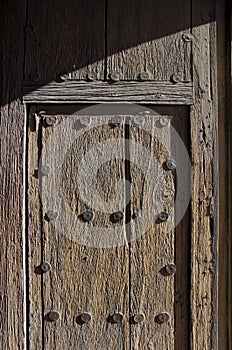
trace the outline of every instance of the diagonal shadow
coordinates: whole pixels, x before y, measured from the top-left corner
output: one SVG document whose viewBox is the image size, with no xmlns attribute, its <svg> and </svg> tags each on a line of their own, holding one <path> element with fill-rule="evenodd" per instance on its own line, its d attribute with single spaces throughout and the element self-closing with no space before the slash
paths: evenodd
<svg viewBox="0 0 232 350">
<path fill-rule="evenodd" d="M 100 0 L 96 3 L 92 0 L 70 0 L 66 1 L 48 0 L 28 0 L 26 19 L 17 17 L 17 13 L 22 13 L 19 2 L 14 9 L 5 4 L 5 15 L 12 24 L 12 33 L 5 34 L 5 41 L 3 47 L 9 48 L 9 42 L 12 38 L 12 45 L 19 46 L 15 53 L 19 55 L 20 45 L 24 45 L 24 80 L 36 81 L 46 84 L 52 81 L 57 81 L 63 75 L 77 79 L 85 79 L 87 70 L 98 71 L 101 79 L 106 79 L 108 75 L 107 58 L 144 43 L 155 42 L 159 43 L 160 51 L 166 45 L 175 45 L 175 37 L 171 38 L 173 34 L 188 31 L 193 26 L 199 26 L 214 20 L 215 15 L 209 11 L 209 0 L 205 1 L 204 7 L 197 18 L 191 19 L 191 0 L 169 0 L 163 1 L 141 0 Z M 11 91 L 11 101 L 22 96 L 22 87 L 17 83 L 18 87 Z M 2 105 L 8 103 L 9 94 L 2 94 Z M 19 25 L 19 21 L 23 22 L 24 34 L 16 30 Z M 7 72 L 3 72 L 3 84 L 6 84 Z M 17 79 L 16 75 L 19 68 L 15 66 L 15 79 Z M 14 72 L 11 72 L 11 80 L 14 76 Z M 156 55 L 159 56 L 159 49 Z"/>
</svg>

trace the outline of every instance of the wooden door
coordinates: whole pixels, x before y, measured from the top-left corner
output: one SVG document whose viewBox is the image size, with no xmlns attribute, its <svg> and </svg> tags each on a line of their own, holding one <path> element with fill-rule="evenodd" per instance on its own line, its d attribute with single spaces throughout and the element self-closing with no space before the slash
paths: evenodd
<svg viewBox="0 0 232 350">
<path fill-rule="evenodd" d="M 175 229 L 175 217 L 176 175 L 173 143 L 175 135 L 171 130 L 175 126 L 182 133 L 184 153 L 188 147 L 187 129 L 188 125 L 188 109 L 150 106 L 149 110 L 141 106 L 109 106 L 103 109 L 104 115 L 99 114 L 98 107 L 50 107 L 43 106 L 43 111 L 38 107 L 31 109 L 29 139 L 29 205 L 29 235 L 31 284 L 30 289 L 31 311 L 30 334 L 31 344 L 35 342 L 45 349 L 61 349 L 67 347 L 71 349 L 153 349 L 181 347 L 187 349 L 189 342 L 188 322 L 189 294 L 188 290 L 189 282 L 188 267 L 189 263 L 188 214 L 182 221 L 181 227 Z M 170 160 L 174 162 L 174 167 L 166 166 Z M 120 114 L 108 114 L 118 109 Z M 177 166 L 182 166 L 179 158 Z"/>
<path fill-rule="evenodd" d="M 223 308 L 218 319 L 218 231 L 220 222 L 221 246 L 227 235 L 224 225 L 227 219 L 225 211 L 218 216 L 219 200 L 225 208 L 226 186 L 220 185 L 225 196 L 218 197 L 218 174 L 227 168 L 224 162 L 218 170 L 218 94 L 217 86 L 216 19 L 222 21 L 221 6 L 210 0 L 138 1 L 88 0 L 84 1 L 24 0 L 9 0 L 4 6 L 7 14 L 4 24 L 7 30 L 4 35 L 3 78 L 1 120 L 2 125 L 1 148 L 3 175 L 1 192 L 3 225 L 2 256 L 7 257 L 2 263 L 1 276 L 3 280 L 1 338 L 3 348 L 60 349 L 209 349 L 226 348 L 228 341 L 218 340 L 217 329 L 219 319 L 223 335 L 223 320 L 227 312 L 225 304 L 219 301 Z M 225 119 L 222 112 L 219 125 L 223 138 L 226 134 Z M 191 159 L 191 172 L 186 164 Z M 189 208 L 185 201 L 190 196 Z M 180 217 L 181 207 L 186 208 Z M 223 280 L 227 272 L 219 276 Z M 181 143 L 184 153 L 178 148 Z M 190 195 L 188 186 L 192 182 Z"/>
</svg>

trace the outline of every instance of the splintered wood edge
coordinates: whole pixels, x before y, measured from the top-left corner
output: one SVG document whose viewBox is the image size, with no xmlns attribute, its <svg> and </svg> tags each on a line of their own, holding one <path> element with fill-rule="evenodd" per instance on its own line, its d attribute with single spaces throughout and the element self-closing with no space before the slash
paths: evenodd
<svg viewBox="0 0 232 350">
<path fill-rule="evenodd" d="M 120 103 L 124 102 L 128 103 L 159 104 L 164 104 L 171 105 L 175 104 L 180 105 L 193 105 L 193 86 L 192 82 L 183 82 L 175 84 L 168 81 L 157 81 L 143 82 L 143 83 L 135 81 L 122 81 L 114 83 L 100 81 L 90 82 L 69 80 L 61 83 L 53 82 L 47 83 L 28 81 L 24 82 L 23 102 L 26 103 L 82 103 L 104 103 L 115 102 Z"/>
</svg>

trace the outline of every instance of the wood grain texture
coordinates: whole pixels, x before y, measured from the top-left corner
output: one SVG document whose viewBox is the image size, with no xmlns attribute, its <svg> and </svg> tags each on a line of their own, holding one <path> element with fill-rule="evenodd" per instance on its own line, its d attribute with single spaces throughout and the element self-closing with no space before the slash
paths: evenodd
<svg viewBox="0 0 232 350">
<path fill-rule="evenodd" d="M 111 0 L 107 2 L 107 74 L 117 70 L 121 75 L 121 80 L 138 80 L 140 72 L 149 72 L 151 80 L 165 80 L 169 81 L 172 75 L 177 72 L 181 75 L 181 80 L 191 80 L 191 43 L 183 41 L 182 34 L 190 32 L 191 23 L 190 10 L 190 1 L 180 0 L 163 2 L 146 0 L 142 2 L 138 0 L 129 0 L 117 1 Z"/>
<path fill-rule="evenodd" d="M 175 262 L 176 266 L 175 281 L 175 349 L 190 349 L 190 273 L 191 251 L 190 247 L 191 237 L 191 212 L 190 205 L 180 223 L 175 228 Z M 155 112 L 163 115 L 167 115 L 171 116 L 171 124 L 172 126 L 180 136 L 190 156 L 190 120 L 189 109 L 188 107 L 166 106 L 149 106 Z M 178 173 L 178 179 L 174 178 L 175 186 L 180 180 L 182 173 Z M 174 142 L 171 137 L 171 144 L 176 153 Z"/>
<path fill-rule="evenodd" d="M 190 105 L 193 103 L 193 94 L 192 83 L 181 83 L 175 84 L 166 81 L 158 82 L 118 82 L 114 84 L 110 84 L 106 82 L 87 82 L 68 81 L 61 83 L 57 83 L 53 82 L 45 85 L 31 82 L 25 82 L 24 87 L 24 103 L 92 103 L 117 102 L 142 103 Z"/>
<path fill-rule="evenodd" d="M 41 137 L 40 139 L 41 132 L 40 119 L 36 113 L 36 107 L 32 107 L 29 112 L 28 124 L 29 128 L 28 133 L 28 154 L 30 155 L 28 160 L 29 164 L 28 179 L 28 201 L 29 205 L 28 216 L 28 246 L 29 252 L 28 256 L 29 288 L 29 293 L 28 298 L 30 302 L 28 331 L 29 335 L 29 343 L 31 348 L 42 349 L 42 329 L 43 319 L 42 296 L 42 280 L 43 278 L 40 267 L 42 262 L 42 257 L 41 234 L 42 230 L 41 215 L 41 206 L 39 188 L 39 179 L 38 175 L 39 165 L 40 149 Z"/>
<path fill-rule="evenodd" d="M 2 6 L 3 10 L 2 15 L 3 26 L 2 49 L 3 51 L 1 77 L 1 125 L 0 148 L 1 179 L 0 190 L 0 199 L 1 203 L 0 210 L 1 223 L 0 232 L 0 242 L 1 252 L 0 267 L 1 271 L 0 276 L 1 293 L 0 294 L 0 348 L 12 350 L 16 349 L 23 350 L 25 343 L 25 331 L 24 324 L 25 320 L 24 277 L 24 222 L 23 218 L 24 212 L 24 195 L 23 178 L 24 156 L 24 107 L 21 103 L 20 98 L 22 90 L 23 72 L 24 35 L 23 30 L 25 22 L 25 1 L 6 1 Z"/>
<path fill-rule="evenodd" d="M 45 320 L 44 329 L 44 349 L 61 349 L 65 348 L 74 349 L 104 349 L 108 348 L 129 349 L 128 304 L 128 249 L 126 244 L 120 247 L 102 248 L 94 248 L 94 244 L 101 245 L 101 235 L 99 227 L 106 229 L 106 243 L 124 229 L 123 223 L 113 224 L 110 220 L 110 213 L 102 213 L 95 208 L 96 202 L 93 194 L 89 204 L 82 197 L 78 183 L 79 165 L 85 154 L 95 147 L 95 156 L 97 160 L 100 155 L 98 151 L 99 143 L 106 141 L 107 139 L 123 137 L 124 133 L 123 125 L 113 128 L 102 118 L 103 126 L 99 126 L 83 133 L 78 139 L 71 139 L 72 145 L 65 155 L 61 170 L 61 187 L 66 205 L 71 209 L 71 214 L 67 215 L 65 207 L 61 202 L 49 197 L 46 203 L 43 198 L 43 218 L 45 218 L 48 209 L 56 209 L 59 215 L 57 219 L 62 228 L 62 219 L 65 223 L 64 228 L 59 230 L 50 222 L 43 220 L 43 252 L 44 260 L 49 261 L 52 267 L 51 272 L 44 276 L 43 287 Z M 97 187 L 101 197 L 105 200 L 113 200 L 118 197 L 115 191 L 117 181 L 124 178 L 124 169 L 123 162 L 119 160 L 113 160 L 99 168 Z M 63 128 L 65 135 L 71 138 L 72 130 L 61 116 L 56 125 L 51 128 L 43 128 L 43 148 L 50 135 L 59 127 Z M 51 173 L 55 168 L 54 163 L 59 154 L 63 152 L 64 142 L 56 138 L 52 152 L 46 154 L 47 163 L 51 166 Z M 93 320 L 88 324 L 80 325 L 75 318 L 83 312 L 90 312 Z M 60 312 L 60 320 L 54 323 L 46 322 L 46 316 L 52 308 Z M 93 210 L 94 218 L 92 223 L 81 222 L 80 215 L 87 209 Z M 112 324 L 110 316 L 116 311 L 122 312 L 124 316 L 123 324 Z M 86 237 L 88 246 L 83 246 L 75 235 L 75 229 L 77 225 L 80 238 Z M 42 178 L 42 187 L 46 189 L 46 181 L 50 182 L 50 186 L 56 186 L 49 177 Z M 125 232 L 120 239 L 125 243 Z M 92 229 L 92 236 L 88 231 Z M 87 180 L 90 174 L 86 173 Z M 120 193 L 124 194 L 123 187 Z M 109 154 L 113 151 L 108 149 Z M 114 231 L 111 235 L 110 230 Z"/>
<path fill-rule="evenodd" d="M 193 34 L 194 38 L 193 45 L 193 75 L 195 96 L 194 103 L 191 113 L 192 166 L 193 178 L 192 213 L 192 231 L 191 254 L 192 258 L 191 265 L 192 276 L 191 283 L 191 308 L 192 336 L 191 343 L 192 349 L 217 349 L 217 319 L 218 315 L 217 306 L 217 260 L 218 244 L 217 240 L 218 232 L 218 184 L 217 125 L 217 97 L 215 91 L 216 74 L 215 41 L 214 2 L 208 1 L 193 1 Z M 205 25 L 195 26 L 200 15 L 203 18 L 210 19 Z"/>
<path fill-rule="evenodd" d="M 91 0 L 73 0 L 66 2 L 50 0 L 49 1 L 43 0 L 39 2 L 35 0 L 28 1 L 28 20 L 26 28 L 26 64 L 25 77 L 28 78 L 42 79 L 46 81 L 52 81 L 57 79 L 61 76 L 75 77 L 77 79 L 81 79 L 86 78 L 86 73 L 96 73 L 98 79 L 104 78 L 104 68 L 105 46 L 104 27 L 105 23 L 104 12 L 104 0 L 100 0 L 96 7 Z"/>
<path fill-rule="evenodd" d="M 171 157 L 170 150 L 170 126 L 163 128 L 157 127 L 158 117 L 152 116 L 147 121 L 147 133 L 142 128 L 130 127 L 130 138 L 137 144 L 130 149 L 131 162 L 138 160 L 138 156 L 142 158 L 142 164 L 140 172 L 135 167 L 131 167 L 131 214 L 138 213 L 138 222 L 131 222 L 131 235 L 135 240 L 137 232 L 137 239 L 131 243 L 130 252 L 130 311 L 132 315 L 140 312 L 145 315 L 145 321 L 141 324 L 131 324 L 131 349 L 174 349 L 174 275 L 170 276 L 163 276 L 161 271 L 168 263 L 174 263 L 175 258 L 174 245 L 174 185 L 172 173 L 163 169 L 163 165 L 167 159 Z M 167 323 L 161 324 L 157 323 L 157 316 L 162 312 L 168 312 L 170 319 Z M 162 211 L 168 212 L 169 217 L 167 222 L 161 223 L 157 220 L 158 214 Z M 150 157 L 145 157 L 145 152 L 141 152 L 140 147 L 141 145 L 150 153 Z M 145 224 L 149 223 L 148 228 L 142 236 Z M 152 160 L 153 156 L 156 161 L 153 166 Z M 141 221 L 144 215 L 145 222 Z"/>
</svg>

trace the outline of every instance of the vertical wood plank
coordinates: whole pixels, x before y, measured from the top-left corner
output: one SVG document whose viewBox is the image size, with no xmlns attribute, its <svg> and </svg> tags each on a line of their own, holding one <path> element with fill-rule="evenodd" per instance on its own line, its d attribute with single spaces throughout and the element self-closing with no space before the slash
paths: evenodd
<svg viewBox="0 0 232 350">
<path fill-rule="evenodd" d="M 190 347 L 190 269 L 191 253 L 190 249 L 191 235 L 191 211 L 189 207 L 181 221 L 175 228 L 175 262 L 176 266 L 175 281 L 175 348 L 188 350 Z M 172 127 L 176 130 L 184 144 L 190 156 L 190 112 L 188 107 L 182 107 L 174 106 L 170 107 L 166 106 L 153 106 L 149 107 L 159 114 L 172 116 L 171 123 Z M 179 171 L 177 182 L 177 183 L 184 180 L 179 178 L 183 175 Z M 176 151 L 174 142 L 171 142 L 172 148 Z"/>
<path fill-rule="evenodd" d="M 4 1 L 2 17 L 3 23 L 3 45 L 1 95 L 1 126 L 0 149 L 1 177 L 0 196 L 1 204 L 0 208 L 1 226 L 0 230 L 1 234 L 0 240 L 1 252 L 0 267 L 1 271 L 0 278 L 1 291 L 0 295 L 0 342 L 2 349 L 24 349 L 25 341 L 24 323 L 25 319 L 24 286 L 24 225 L 23 221 L 24 205 L 23 173 L 24 151 L 24 107 L 21 103 L 20 99 L 22 92 L 23 68 L 24 45 L 25 1 L 22 0 L 15 3 L 15 1 Z"/>
<path fill-rule="evenodd" d="M 170 150 L 170 140 L 169 127 L 160 128 L 156 125 L 160 122 L 156 116 L 145 118 L 147 126 L 145 132 L 142 128 L 130 127 L 130 138 L 135 142 L 135 146 L 130 148 L 131 162 L 135 161 L 139 155 L 142 159 L 143 165 L 141 169 L 133 165 L 130 170 L 132 183 L 131 192 L 131 215 L 138 213 L 138 222 L 133 221 L 131 225 L 131 232 L 132 238 L 136 238 L 136 232 L 142 236 L 131 243 L 130 254 L 130 311 L 132 316 L 138 313 L 143 313 L 146 319 L 140 324 L 134 324 L 133 319 L 131 325 L 131 347 L 134 349 L 153 349 L 157 348 L 174 349 L 174 275 L 170 276 L 164 276 L 162 272 L 166 265 L 175 261 L 174 244 L 174 185 L 172 173 L 163 169 L 163 165 L 167 159 L 171 157 Z M 170 319 L 166 322 L 162 324 L 158 320 L 158 315 L 163 312 L 168 312 Z M 163 211 L 168 212 L 168 218 L 167 222 L 158 222 L 157 218 L 158 214 Z M 142 152 L 139 146 L 143 146 L 150 153 L 150 157 L 145 157 L 146 151 Z M 156 160 L 156 166 L 153 165 L 152 160 L 153 156 Z M 142 220 L 142 209 L 145 217 L 145 224 Z M 149 224 L 143 235 L 144 226 Z M 152 188 L 152 183 L 155 184 Z"/>
<path fill-rule="evenodd" d="M 193 34 L 194 38 L 193 45 L 193 76 L 195 95 L 195 101 L 191 114 L 192 165 L 193 169 L 192 221 L 192 242 L 191 246 L 192 256 L 191 269 L 192 273 L 191 286 L 191 302 L 192 330 L 191 349 L 203 348 L 208 349 L 217 349 L 217 264 L 218 204 L 218 172 L 217 168 L 218 164 L 217 143 L 217 96 L 215 91 L 216 87 L 215 25 L 214 19 L 215 17 L 215 2 L 207 1 L 193 1 Z M 203 24 L 199 26 L 199 15 L 201 18 Z"/>
<path fill-rule="evenodd" d="M 121 73 L 121 80 L 138 80 L 140 72 L 146 72 L 150 74 L 149 78 L 153 80 L 169 80 L 174 73 L 179 73 L 181 80 L 191 80 L 191 42 L 185 42 L 182 37 L 184 33 L 189 33 L 191 25 L 190 10 L 190 1 L 179 0 L 162 2 L 146 0 L 142 2 L 138 0 L 117 1 L 111 0 L 107 2 L 107 70 L 108 74 L 115 71 Z"/>
<path fill-rule="evenodd" d="M 30 0 L 28 6 L 28 21 L 26 29 L 26 70 L 25 79 L 31 79 L 49 81 L 59 79 L 59 76 L 64 76 L 64 79 L 86 79 L 86 73 L 95 74 L 97 79 L 104 77 L 104 64 L 105 48 L 104 27 L 105 23 L 104 14 L 105 9 L 104 4 L 104 0 L 100 0 L 97 5 L 91 0 L 73 0 L 66 2 L 50 0 L 43 0 L 39 2 L 35 0 Z"/>
<path fill-rule="evenodd" d="M 31 348 L 42 349 L 42 324 L 43 320 L 42 315 L 43 315 L 42 300 L 42 277 L 41 265 L 42 261 L 41 232 L 42 228 L 41 223 L 41 206 L 39 188 L 39 176 L 38 172 L 39 168 L 40 148 L 41 138 L 41 124 L 39 116 L 37 115 L 36 106 L 30 108 L 28 118 L 28 155 L 29 153 L 28 162 L 28 242 L 28 271 L 29 275 L 28 277 L 29 293 L 28 298 L 30 303 L 28 331 L 29 337 L 29 343 Z"/>
<path fill-rule="evenodd" d="M 98 145 L 110 139 L 123 137 L 124 133 L 123 124 L 111 127 L 104 117 L 98 117 L 98 124 L 100 120 L 104 125 L 95 127 L 86 132 L 77 139 L 74 139 L 71 147 L 66 154 L 61 171 L 61 185 L 65 203 L 71 210 L 72 214 L 67 221 L 66 210 L 62 203 L 54 201 L 54 205 L 60 205 L 58 211 L 59 215 L 57 219 L 60 223 L 65 221 L 65 226 L 60 230 L 53 226 L 51 221 L 46 221 L 46 214 L 51 205 L 52 201 L 43 203 L 43 258 L 51 264 L 51 271 L 44 276 L 43 287 L 45 322 L 44 327 L 44 349 L 50 349 L 77 348 L 102 350 L 108 348 L 129 349 L 129 335 L 127 311 L 128 307 L 128 249 L 126 244 L 119 247 L 97 248 L 93 246 L 101 243 L 101 235 L 98 227 L 103 227 L 106 231 L 107 245 L 122 230 L 121 241 L 125 243 L 124 220 L 117 224 L 110 222 L 110 213 L 104 214 L 94 208 L 96 202 L 93 194 L 90 205 L 86 203 L 81 194 L 78 181 L 81 161 L 87 152 L 91 151 L 95 147 L 95 160 L 101 156 L 101 150 L 97 151 Z M 112 154 L 112 160 L 101 167 L 98 174 L 98 190 L 103 199 L 117 202 L 118 194 L 117 189 L 117 181 L 124 178 L 124 161 L 115 159 Z M 59 127 L 64 128 L 63 132 L 71 138 L 73 134 L 72 127 L 62 126 L 67 124 L 62 116 L 58 116 L 57 124 L 51 128 L 43 128 L 43 148 L 50 135 Z M 82 222 L 77 234 L 81 232 L 81 237 L 89 237 L 89 241 L 86 246 L 75 237 L 74 230 L 81 220 L 81 216 L 87 209 L 92 210 L 94 214 L 93 222 L 87 223 Z M 52 152 L 46 154 L 47 161 L 51 168 L 58 155 L 63 153 L 64 142 L 56 137 Z M 91 314 L 92 320 L 87 324 L 80 324 L 80 315 L 83 311 Z M 51 310 L 57 310 L 60 314 L 60 319 L 56 322 L 49 322 L 48 315 Z M 121 312 L 124 316 L 122 323 L 115 324 L 112 319 L 113 312 Z M 51 186 L 56 186 L 49 177 L 42 178 L 42 188 L 50 181 Z M 124 200 L 124 188 L 119 199 Z M 85 175 L 88 185 L 88 171 Z M 112 152 L 109 147 L 107 154 Z M 90 240 L 95 243 L 92 247 Z M 93 233 L 88 233 L 91 228 Z M 76 218 L 73 222 L 72 216 Z"/>
</svg>

